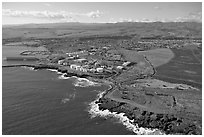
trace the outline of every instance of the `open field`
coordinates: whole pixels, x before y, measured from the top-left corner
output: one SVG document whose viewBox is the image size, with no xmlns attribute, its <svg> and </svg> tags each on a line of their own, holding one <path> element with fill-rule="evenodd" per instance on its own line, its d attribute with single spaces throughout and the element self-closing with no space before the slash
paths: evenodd
<svg viewBox="0 0 204 137">
<path fill-rule="evenodd" d="M 117 78 L 117 80 L 121 82 L 123 81 L 123 82 L 127 80 L 130 81 L 136 79 L 142 75 L 146 76 L 148 75 L 152 75 L 154 72 L 153 68 L 150 63 L 146 60 L 144 56 L 140 54 L 136 51 L 126 50 L 118 50 L 118 53 L 122 55 L 124 59 L 131 62 L 135 62 L 136 63 L 131 69 L 124 72 L 120 75 Z"/>
<path fill-rule="evenodd" d="M 101 81 L 103 84 L 108 82 L 111 87 L 100 97 L 98 102 L 101 110 L 107 110 L 119 113 L 125 113 L 130 119 L 134 119 L 135 124 L 146 128 L 160 129 L 164 131 L 168 134 L 180 133 L 187 134 L 201 134 L 202 110 L 202 40 L 201 23 L 164 23 L 156 22 L 154 23 L 132 23 L 100 24 L 71 23 L 49 24 L 31 24 L 12 27 L 3 26 L 3 49 L 12 48 L 12 54 L 17 51 L 15 48 L 20 47 L 19 52 L 22 47 L 21 45 L 26 45 L 30 48 L 35 45 L 40 46 L 31 52 L 27 48 L 23 53 L 30 55 L 34 55 L 40 51 L 49 51 L 49 55 L 39 61 L 39 65 L 35 69 L 57 69 L 59 72 L 68 73 L 64 76 L 90 77 L 96 81 Z M 41 44 L 35 43 L 36 41 Z"/>
<path fill-rule="evenodd" d="M 42 24 L 28 24 L 17 26 L 3 26 L 2 33 L 2 35 L 3 39 L 12 38 L 26 38 L 24 39 L 33 38 L 60 38 L 69 37 L 73 38 L 78 37 L 85 37 L 110 36 L 129 36 L 133 37 L 134 36 L 138 36 L 145 39 L 146 38 L 162 38 L 166 39 L 171 38 L 178 37 L 182 38 L 189 37 L 189 35 L 193 36 L 195 38 L 201 38 L 201 31 L 202 27 L 201 23 L 190 22 L 186 23 L 176 23 L 172 22 L 166 23 L 157 22 L 151 23 L 130 23 L 126 22 L 124 23 L 89 23 L 91 24 L 83 23 L 64 23 Z M 173 32 L 173 36 L 169 34 Z"/>
<path fill-rule="evenodd" d="M 202 87 L 202 65 L 199 61 L 194 55 L 192 51 L 188 49 L 172 49 L 175 55 L 175 57 L 166 64 L 163 65 L 156 68 L 157 74 L 156 72 L 155 78 L 174 83 L 180 83 L 187 84 L 200 88 Z"/>
<path fill-rule="evenodd" d="M 139 54 L 144 55 L 146 58 L 147 56 L 147 58 L 155 68 L 162 65 L 167 63 L 174 57 L 174 53 L 170 50 L 172 49 L 164 48 L 158 48 L 160 49 L 156 49 L 144 51 L 140 51 Z"/>
</svg>

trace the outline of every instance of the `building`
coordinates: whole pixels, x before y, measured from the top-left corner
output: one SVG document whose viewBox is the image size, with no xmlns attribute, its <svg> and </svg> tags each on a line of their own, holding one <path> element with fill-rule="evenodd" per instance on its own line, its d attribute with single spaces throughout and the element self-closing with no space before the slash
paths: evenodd
<svg viewBox="0 0 204 137">
<path fill-rule="evenodd" d="M 96 72 L 96 69 L 92 69 L 94 68 L 88 70 L 91 72 L 94 73 Z"/>
<path fill-rule="evenodd" d="M 70 68 L 78 71 L 87 72 L 87 69 L 79 65 L 73 64 L 69 66 L 71 67 Z"/>
<path fill-rule="evenodd" d="M 80 66 L 75 64 L 71 64 L 70 67 L 71 69 L 75 69 L 76 70 L 80 68 Z"/>
<path fill-rule="evenodd" d="M 120 69 L 121 69 L 121 70 L 125 67 L 121 66 L 118 66 L 115 68 Z"/>
<path fill-rule="evenodd" d="M 97 72 L 102 73 L 103 72 L 103 68 L 97 68 L 96 70 Z"/>
<path fill-rule="evenodd" d="M 74 58 L 74 56 L 70 56 L 65 59 L 67 60 L 73 60 Z"/>
<path fill-rule="evenodd" d="M 81 58 L 74 61 L 82 63 L 87 62 L 87 59 L 83 58 Z"/>
<path fill-rule="evenodd" d="M 125 62 L 121 65 L 126 66 L 127 66 L 131 64 L 132 63 L 128 61 L 126 62 Z"/>
<path fill-rule="evenodd" d="M 64 61 L 65 60 L 58 60 L 58 63 L 59 65 L 63 65 Z"/>
<path fill-rule="evenodd" d="M 65 66 L 68 66 L 70 64 L 67 62 L 63 62 L 64 67 Z"/>
<path fill-rule="evenodd" d="M 88 70 L 82 67 L 80 67 L 80 71 L 84 72 L 88 72 L 86 71 Z"/>
</svg>

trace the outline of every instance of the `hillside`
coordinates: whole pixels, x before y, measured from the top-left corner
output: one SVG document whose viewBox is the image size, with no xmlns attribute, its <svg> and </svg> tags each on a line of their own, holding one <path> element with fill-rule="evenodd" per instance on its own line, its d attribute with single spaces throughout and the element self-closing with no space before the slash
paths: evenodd
<svg viewBox="0 0 204 137">
<path fill-rule="evenodd" d="M 164 23 L 160 22 L 146 23 L 139 23 L 125 22 L 123 23 L 68 23 L 64 23 L 42 24 L 30 24 L 11 26 L 7 25 L 2 27 L 2 35 L 3 39 L 16 38 L 30 39 L 31 38 L 59 38 L 70 37 L 68 38 L 77 37 L 84 37 L 119 36 L 131 36 L 131 37 L 135 36 L 146 39 L 150 39 L 154 38 L 158 39 L 172 39 L 176 38 L 179 39 L 192 38 L 201 39 L 202 35 L 202 24 L 194 22 L 172 22 Z"/>
</svg>

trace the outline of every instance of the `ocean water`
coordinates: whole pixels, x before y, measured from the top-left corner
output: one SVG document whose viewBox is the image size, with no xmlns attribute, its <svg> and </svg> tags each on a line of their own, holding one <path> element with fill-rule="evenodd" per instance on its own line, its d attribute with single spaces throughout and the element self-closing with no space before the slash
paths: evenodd
<svg viewBox="0 0 204 137">
<path fill-rule="evenodd" d="M 3 66 L 8 65 L 12 65 L 27 64 L 32 64 L 36 62 L 28 61 L 8 61 L 7 62 L 6 57 L 23 57 L 19 54 L 22 53 L 24 51 L 35 51 L 39 49 L 35 47 L 19 46 L 2 46 L 2 64 Z"/>
<path fill-rule="evenodd" d="M 90 134 L 99 135 L 129 135 L 134 134 L 131 130 L 127 129 L 119 120 L 115 118 L 94 116 L 90 113 L 90 103 L 94 101 L 101 92 L 109 87 L 105 85 L 100 85 L 88 82 L 84 79 L 72 78 L 63 78 L 63 75 L 54 71 L 45 70 L 41 70 L 35 71 L 28 68 L 17 67 L 13 68 L 3 68 L 2 71 L 2 135 L 10 134 L 15 135 L 20 135 L 24 134 L 29 135 L 38 134 L 45 135 L 43 134 L 54 135 L 86 135 Z"/>
</svg>

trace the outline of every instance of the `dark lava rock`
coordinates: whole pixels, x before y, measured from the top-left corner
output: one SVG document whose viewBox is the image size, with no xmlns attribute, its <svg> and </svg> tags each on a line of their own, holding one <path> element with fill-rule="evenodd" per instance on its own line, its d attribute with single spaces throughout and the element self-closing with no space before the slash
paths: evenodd
<svg viewBox="0 0 204 137">
<path fill-rule="evenodd" d="M 138 124 L 139 127 L 150 128 L 155 128 L 159 129 L 163 131 L 167 134 L 201 134 L 202 130 L 199 130 L 197 126 L 194 124 L 189 123 L 189 121 L 187 121 L 179 117 L 172 114 L 159 114 L 142 110 L 138 108 L 131 109 L 126 103 L 121 103 L 105 98 L 101 98 L 100 100 L 95 103 L 99 103 L 99 108 L 102 110 L 108 109 L 109 110 L 112 112 L 125 113 L 125 117 L 126 116 L 130 119 L 134 119 L 134 123 L 137 124 Z"/>
<path fill-rule="evenodd" d="M 60 72 L 65 73 L 67 72 L 67 69 L 63 68 L 58 68 L 59 73 Z"/>
<path fill-rule="evenodd" d="M 99 105 L 99 109 L 103 110 L 107 109 L 112 112 L 113 112 L 113 108 L 116 108 L 121 105 L 121 104 L 115 101 L 108 99 L 103 98 L 101 99 L 100 100 L 101 105 L 100 103 Z"/>
</svg>

